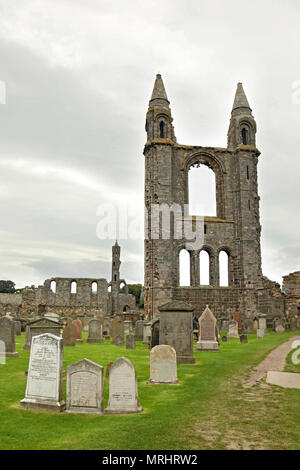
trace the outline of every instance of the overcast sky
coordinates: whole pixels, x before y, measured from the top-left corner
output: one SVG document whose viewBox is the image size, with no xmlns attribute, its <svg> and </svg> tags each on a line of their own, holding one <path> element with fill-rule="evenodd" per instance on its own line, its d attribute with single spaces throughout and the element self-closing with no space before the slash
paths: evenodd
<svg viewBox="0 0 300 470">
<path fill-rule="evenodd" d="M 262 249 L 264 275 L 281 283 L 281 276 L 300 269 L 299 173 L 300 169 L 300 71 L 299 55 L 300 33 L 300 0 L 253 0 L 249 2 L 234 0 L 37 0 L 0 0 L 0 77 L 3 102 L 3 82 L 6 87 L 6 104 L 0 104 L 0 255 L 0 279 L 12 279 L 20 287 L 33 284 L 38 285 L 51 276 L 110 277 L 111 246 L 114 240 L 99 240 L 96 235 L 99 204 L 127 202 L 132 207 L 143 209 L 145 117 L 156 74 L 161 72 L 171 106 L 178 143 L 225 147 L 231 109 L 237 82 L 242 81 L 258 127 L 257 145 L 261 152 L 259 167 L 259 193 L 261 197 Z M 141 240 L 120 240 L 122 260 L 121 273 L 129 282 L 143 282 L 143 244 Z"/>
</svg>

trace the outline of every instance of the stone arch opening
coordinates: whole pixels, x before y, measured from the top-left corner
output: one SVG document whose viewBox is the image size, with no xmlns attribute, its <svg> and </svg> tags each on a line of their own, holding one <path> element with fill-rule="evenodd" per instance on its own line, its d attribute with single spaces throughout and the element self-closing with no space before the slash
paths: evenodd
<svg viewBox="0 0 300 470">
<path fill-rule="evenodd" d="M 216 179 L 214 171 L 206 165 L 202 164 L 196 164 L 190 166 L 188 174 L 189 213 L 190 215 L 213 216 L 217 216 L 216 199 Z"/>
<path fill-rule="evenodd" d="M 98 288 L 98 283 L 95 281 L 93 281 L 92 284 L 92 292 L 93 294 L 97 294 Z"/>
<path fill-rule="evenodd" d="M 204 249 L 200 251 L 199 258 L 199 263 L 200 281 L 200 285 L 203 286 L 209 286 L 210 284 L 210 257 L 211 255 L 207 249 Z"/>
<path fill-rule="evenodd" d="M 179 253 L 179 286 L 183 287 L 187 287 L 190 286 L 190 255 L 189 251 L 184 248 L 182 248 Z"/>
<path fill-rule="evenodd" d="M 71 294 L 77 294 L 77 283 L 76 281 L 72 281 L 71 284 Z"/>
<path fill-rule="evenodd" d="M 50 286 L 50 290 L 54 293 L 56 293 L 56 281 L 52 280 L 54 281 L 51 281 Z"/>
<path fill-rule="evenodd" d="M 229 285 L 229 257 L 228 253 L 224 250 L 219 251 L 219 285 L 222 287 L 228 287 Z"/>
</svg>

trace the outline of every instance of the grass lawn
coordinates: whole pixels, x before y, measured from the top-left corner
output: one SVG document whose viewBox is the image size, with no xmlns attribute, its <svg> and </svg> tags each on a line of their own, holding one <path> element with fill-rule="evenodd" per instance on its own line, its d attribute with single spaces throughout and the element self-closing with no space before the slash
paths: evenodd
<svg viewBox="0 0 300 470">
<path fill-rule="evenodd" d="M 18 402 L 24 397 L 26 382 L 24 371 L 28 369 L 29 351 L 22 350 L 25 340 L 24 334 L 15 339 L 20 358 L 7 358 L 5 365 L 0 365 L 0 449 L 56 449 L 139 450 L 250 449 L 300 449 L 300 391 L 270 386 L 264 383 L 245 390 L 242 383 L 252 368 L 264 359 L 271 350 L 297 333 L 287 332 L 281 335 L 270 334 L 258 341 L 255 335 L 248 335 L 249 343 L 242 346 L 236 338 L 221 344 L 221 352 L 195 352 L 196 364 L 178 366 L 179 385 L 148 385 L 149 373 L 149 349 L 139 341 L 135 351 L 113 345 L 107 339 L 103 345 L 81 344 L 64 348 L 64 368 L 85 357 L 104 366 L 122 356 L 129 358 L 136 367 L 140 401 L 144 409 L 142 413 L 133 415 L 103 416 L 46 413 L 21 409 Z M 108 381 L 105 380 L 104 404 L 106 408 L 108 398 Z M 65 379 L 62 386 L 65 394 Z M 86 340 L 87 332 L 82 336 Z"/>
</svg>

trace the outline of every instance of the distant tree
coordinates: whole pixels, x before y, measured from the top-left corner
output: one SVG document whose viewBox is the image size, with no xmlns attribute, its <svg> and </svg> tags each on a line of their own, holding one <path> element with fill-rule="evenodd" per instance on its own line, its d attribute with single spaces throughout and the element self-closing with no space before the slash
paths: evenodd
<svg viewBox="0 0 300 470">
<path fill-rule="evenodd" d="M 0 293 L 15 293 L 15 283 L 9 280 L 0 280 Z"/>
</svg>

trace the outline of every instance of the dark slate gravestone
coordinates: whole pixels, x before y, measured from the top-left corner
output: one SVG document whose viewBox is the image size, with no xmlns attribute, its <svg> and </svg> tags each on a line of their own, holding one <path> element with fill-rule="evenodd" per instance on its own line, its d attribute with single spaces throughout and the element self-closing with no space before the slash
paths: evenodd
<svg viewBox="0 0 300 470">
<path fill-rule="evenodd" d="M 4 354 L 7 357 L 17 357 L 20 355 L 16 352 L 15 347 L 15 325 L 14 320 L 7 317 L 0 317 L 0 341 L 2 345 L 5 345 L 5 351 L 1 347 L 1 354 L 4 358 Z"/>
<path fill-rule="evenodd" d="M 124 344 L 124 335 L 118 335 L 114 337 L 114 343 L 112 343 L 118 346 L 123 346 Z"/>
<path fill-rule="evenodd" d="M 135 325 L 135 340 L 138 341 L 143 341 L 144 322 L 143 320 L 142 320 L 138 320 Z"/>
<path fill-rule="evenodd" d="M 150 347 L 151 349 L 156 346 L 159 345 L 159 336 L 160 320 L 158 319 L 153 322 L 151 326 L 151 343 Z"/>
<path fill-rule="evenodd" d="M 126 335 L 126 349 L 135 349 L 135 342 L 134 335 L 132 334 L 128 334 L 130 335 Z"/>
<path fill-rule="evenodd" d="M 177 363 L 182 364 L 188 364 L 195 363 L 195 360 L 193 350 L 193 317 L 194 307 L 187 303 L 182 301 L 178 301 L 174 300 L 157 308 L 160 312 L 160 344 L 167 344 L 173 347 L 176 352 Z"/>
<path fill-rule="evenodd" d="M 227 342 L 228 340 L 227 341 L 227 336 L 223 336 L 222 338 L 222 342 Z"/>
<path fill-rule="evenodd" d="M 244 334 L 240 336 L 240 343 L 243 344 L 247 344 L 248 342 L 247 335 L 244 335 Z"/>
</svg>

